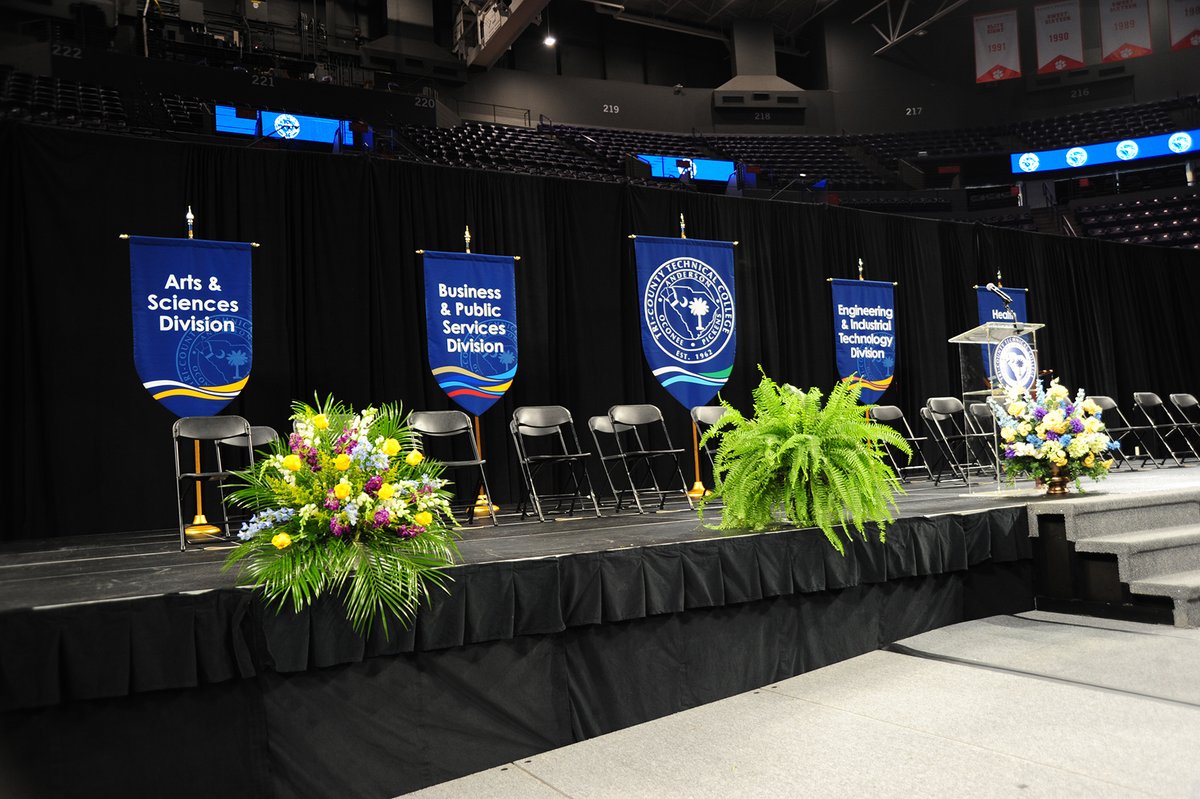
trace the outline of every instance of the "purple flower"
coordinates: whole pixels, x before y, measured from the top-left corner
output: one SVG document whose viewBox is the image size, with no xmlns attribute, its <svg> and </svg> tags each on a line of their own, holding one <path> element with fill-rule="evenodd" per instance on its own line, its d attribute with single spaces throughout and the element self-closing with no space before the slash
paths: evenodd
<svg viewBox="0 0 1200 799">
<path fill-rule="evenodd" d="M 299 453 L 303 446 L 303 438 L 297 433 L 294 432 L 289 435 L 288 441 L 290 450 L 294 453 Z"/>
<path fill-rule="evenodd" d="M 324 503 L 324 507 L 329 510 L 336 511 L 340 509 L 340 504 L 333 490 L 327 491 L 327 498 Z"/>
<path fill-rule="evenodd" d="M 384 527 L 390 520 L 390 513 L 385 507 L 375 511 L 373 523 L 376 528 Z"/>
<path fill-rule="evenodd" d="M 1016 458 L 1016 453 L 1013 447 L 1009 446 L 1011 447 L 1006 447 L 1004 453 L 1006 458 Z"/>
<path fill-rule="evenodd" d="M 1077 434 L 1083 432 L 1084 428 L 1083 424 L 1080 420 L 1076 418 L 1072 418 L 1070 421 L 1071 432 Z"/>
<path fill-rule="evenodd" d="M 1050 430 L 1047 430 L 1045 434 L 1046 439 L 1050 441 L 1055 441 L 1059 440 L 1060 436 L 1058 433 Z"/>
<path fill-rule="evenodd" d="M 1071 416 L 1074 412 L 1075 408 L 1073 404 L 1067 403 L 1064 408 L 1064 414 L 1067 416 Z"/>
<path fill-rule="evenodd" d="M 330 528 L 333 535 L 340 537 L 351 529 L 349 525 L 342 523 L 338 517 L 333 517 L 330 521 Z"/>
<path fill-rule="evenodd" d="M 395 529 L 397 536 L 403 538 L 413 538 L 423 532 L 424 528 L 417 526 L 401 525 Z"/>
<path fill-rule="evenodd" d="M 1033 415 L 1036 420 L 1041 421 L 1045 416 L 1047 412 L 1044 408 L 1040 407 L 1034 409 Z"/>
<path fill-rule="evenodd" d="M 375 497 L 378 491 L 383 484 L 383 478 L 378 475 L 374 475 L 365 482 L 364 487 L 364 492 L 370 496 Z"/>
</svg>

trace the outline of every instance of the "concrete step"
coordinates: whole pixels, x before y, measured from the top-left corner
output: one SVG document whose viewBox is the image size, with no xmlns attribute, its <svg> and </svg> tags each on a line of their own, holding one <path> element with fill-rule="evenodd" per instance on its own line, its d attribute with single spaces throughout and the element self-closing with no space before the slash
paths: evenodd
<svg viewBox="0 0 1200 799">
<path fill-rule="evenodd" d="M 1175 572 L 1135 581 L 1130 584 L 1130 592 L 1137 594 L 1170 597 L 1174 602 L 1174 618 L 1176 627 L 1200 627 L 1200 569 Z"/>
<path fill-rule="evenodd" d="M 1080 552 L 1115 554 L 1118 560 L 1118 571 L 1121 582 L 1131 583 L 1137 580 L 1152 578 L 1162 574 L 1200 570 L 1200 523 L 1159 529 L 1145 530 L 1085 537 L 1076 541 L 1076 550 Z"/>
<path fill-rule="evenodd" d="M 1136 494 L 1104 494 L 1038 502 L 1029 504 L 1029 512 L 1033 517 L 1061 516 L 1064 520 L 1066 539 L 1077 542 L 1090 537 L 1114 535 L 1136 531 L 1200 524 L 1200 490 L 1186 489 Z M 1039 528 L 1035 523 L 1031 528 L 1031 533 Z"/>
</svg>

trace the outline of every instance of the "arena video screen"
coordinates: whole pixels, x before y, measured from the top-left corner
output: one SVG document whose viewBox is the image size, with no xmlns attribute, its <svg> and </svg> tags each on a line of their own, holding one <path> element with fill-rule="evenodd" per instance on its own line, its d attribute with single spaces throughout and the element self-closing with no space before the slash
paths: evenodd
<svg viewBox="0 0 1200 799">
<path fill-rule="evenodd" d="M 1151 136 L 1131 138 L 1103 143 L 1080 145 L 1066 148 L 1010 154 L 1012 174 L 1028 174 L 1070 169 L 1114 163 L 1123 163 L 1150 158 L 1189 154 L 1200 151 L 1200 129 L 1195 129 Z"/>
<path fill-rule="evenodd" d="M 650 165 L 652 177 L 681 179 L 686 173 L 691 179 L 725 182 L 737 169 L 734 161 L 709 159 L 685 156 L 641 154 L 636 154 L 638 159 Z"/>
<path fill-rule="evenodd" d="M 256 119 L 238 115 L 235 107 L 218 105 L 214 109 L 215 128 L 218 132 L 245 135 L 259 135 L 263 137 L 330 144 L 335 143 L 340 129 L 342 145 L 349 146 L 354 145 L 354 135 L 347 121 L 313 116 L 266 111 L 256 111 Z"/>
</svg>

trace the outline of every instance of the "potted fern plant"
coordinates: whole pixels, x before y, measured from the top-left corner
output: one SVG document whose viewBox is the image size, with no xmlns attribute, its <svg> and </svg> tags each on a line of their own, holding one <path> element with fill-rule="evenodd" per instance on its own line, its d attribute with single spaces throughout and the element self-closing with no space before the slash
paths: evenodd
<svg viewBox="0 0 1200 799">
<path fill-rule="evenodd" d="M 871 521 L 878 526 L 880 541 L 885 540 L 885 527 L 894 520 L 895 495 L 903 492 L 894 470 L 888 465 L 884 448 L 887 444 L 911 456 L 911 450 L 901 435 L 891 427 L 869 420 L 866 407 L 859 404 L 861 387 L 849 381 L 838 382 L 822 405 L 823 394 L 816 388 L 803 392 L 789 385 L 780 386 L 764 374 L 753 394 L 753 416 L 748 418 L 721 399 L 726 414 L 705 433 L 701 444 L 717 439 L 714 474 L 715 491 L 701 501 L 701 516 L 708 501 L 722 499 L 721 520 L 716 530 L 761 530 L 784 520 L 801 527 L 819 527 L 836 550 L 845 555 L 843 537 L 852 528 L 866 539 L 865 525 Z"/>
</svg>

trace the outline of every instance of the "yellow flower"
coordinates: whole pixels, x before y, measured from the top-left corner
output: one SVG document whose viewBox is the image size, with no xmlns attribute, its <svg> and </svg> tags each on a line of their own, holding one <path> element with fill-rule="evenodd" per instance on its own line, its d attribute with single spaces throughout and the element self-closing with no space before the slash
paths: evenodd
<svg viewBox="0 0 1200 799">
<path fill-rule="evenodd" d="M 1046 393 L 1049 398 L 1062 400 L 1068 398 L 1070 393 L 1068 389 L 1060 384 L 1056 380 L 1051 384 Z"/>
<path fill-rule="evenodd" d="M 1060 467 L 1066 466 L 1068 462 L 1067 458 L 1063 454 L 1059 453 L 1057 457 L 1051 457 L 1051 462 Z"/>
<path fill-rule="evenodd" d="M 1115 459 L 1108 459 L 1101 462 L 1102 467 L 1106 469 L 1110 469 L 1115 463 Z"/>
<path fill-rule="evenodd" d="M 1089 453 L 1083 461 L 1083 465 L 1088 468 L 1091 468 L 1095 462 L 1095 458 L 1094 454 Z"/>
<path fill-rule="evenodd" d="M 340 500 L 344 500 L 348 498 L 351 492 L 351 487 L 349 483 L 345 481 L 342 481 L 335 485 L 334 490 L 335 497 Z"/>
<path fill-rule="evenodd" d="M 382 451 L 386 456 L 391 457 L 397 455 L 400 450 L 400 444 L 395 438 L 388 438 L 383 442 Z"/>
<path fill-rule="evenodd" d="M 1080 407 L 1085 413 L 1093 415 L 1101 412 L 1101 407 L 1090 398 L 1086 398 L 1081 404 Z"/>
<path fill-rule="evenodd" d="M 395 489 L 394 484 L 388 483 L 384 483 L 379 489 L 377 493 L 378 498 L 382 500 L 390 499 L 394 495 Z"/>
<path fill-rule="evenodd" d="M 317 414 L 312 418 L 312 423 L 315 428 L 319 430 L 326 430 L 329 426 L 329 422 L 325 414 Z"/>
<path fill-rule="evenodd" d="M 351 457 L 347 454 L 343 453 L 338 455 L 335 459 L 334 464 L 336 469 L 340 471 L 345 471 L 349 469 L 351 464 Z"/>
<path fill-rule="evenodd" d="M 422 511 L 414 514 L 413 519 L 415 523 L 423 527 L 427 527 L 433 523 L 433 516 L 431 512 L 427 511 Z"/>
<path fill-rule="evenodd" d="M 424 459 L 423 454 L 419 451 L 414 449 L 406 456 L 405 461 L 408 465 L 414 467 L 420 464 Z"/>
<path fill-rule="evenodd" d="M 1007 409 L 1008 415 L 1019 418 L 1024 415 L 1027 409 L 1026 403 L 1022 401 L 1018 401 L 1010 404 Z"/>
<path fill-rule="evenodd" d="M 1017 428 L 1017 434 L 1022 437 L 1028 436 L 1033 430 L 1033 426 L 1028 422 L 1021 422 Z"/>
<path fill-rule="evenodd" d="M 1085 419 L 1083 423 L 1085 431 L 1091 433 L 1099 432 L 1102 426 L 1101 420 L 1093 416 Z"/>
<path fill-rule="evenodd" d="M 291 545 L 293 540 L 291 538 L 287 533 L 281 532 L 271 538 L 271 542 L 276 548 L 281 550 Z"/>
<path fill-rule="evenodd" d="M 284 457 L 282 464 L 284 468 L 292 472 L 299 471 L 302 467 L 302 462 L 299 456 L 295 454 L 290 454 Z"/>
<path fill-rule="evenodd" d="M 1005 427 L 1001 429 L 1001 437 L 1005 442 L 1010 442 L 1014 441 L 1016 436 L 1015 431 L 1009 427 Z"/>
</svg>

